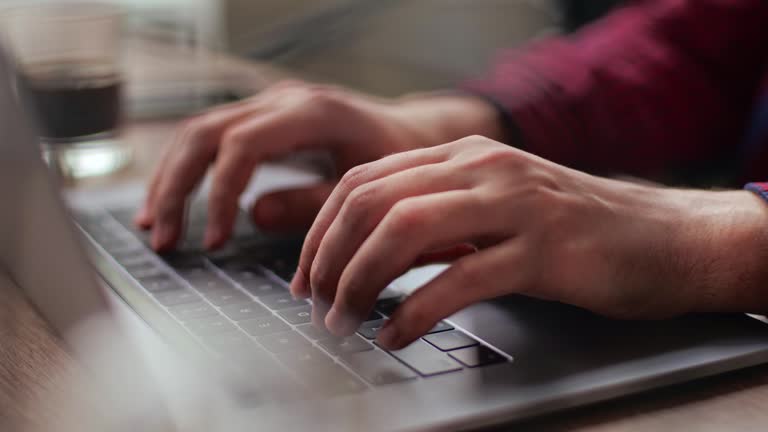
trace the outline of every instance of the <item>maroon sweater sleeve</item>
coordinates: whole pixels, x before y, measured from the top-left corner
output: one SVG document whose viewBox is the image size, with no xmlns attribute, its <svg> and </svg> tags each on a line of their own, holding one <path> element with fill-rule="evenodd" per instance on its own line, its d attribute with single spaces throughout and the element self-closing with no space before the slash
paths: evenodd
<svg viewBox="0 0 768 432">
<path fill-rule="evenodd" d="M 738 145 L 768 58 L 768 0 L 648 0 L 632 2 L 601 21 L 570 37 L 548 39 L 501 55 L 498 64 L 484 76 L 467 84 L 466 88 L 494 100 L 509 117 L 521 134 L 524 148 L 551 160 L 572 166 L 601 172 L 616 171 L 651 175 L 680 164 L 713 157 L 726 146 Z"/>
</svg>

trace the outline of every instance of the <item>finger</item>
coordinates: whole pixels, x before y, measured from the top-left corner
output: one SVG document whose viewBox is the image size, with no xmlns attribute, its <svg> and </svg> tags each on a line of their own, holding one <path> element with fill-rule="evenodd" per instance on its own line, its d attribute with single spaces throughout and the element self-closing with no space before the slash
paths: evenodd
<svg viewBox="0 0 768 432">
<path fill-rule="evenodd" d="M 465 177 L 457 175 L 450 164 L 430 164 L 412 168 L 366 183 L 352 191 L 347 197 L 338 214 L 326 232 L 317 251 L 309 273 L 311 289 L 313 298 L 321 297 L 328 302 L 332 300 L 342 272 L 360 246 L 395 204 L 406 198 L 466 188 Z"/>
<path fill-rule="evenodd" d="M 276 191 L 261 197 L 254 205 L 251 212 L 254 222 L 259 226 L 271 231 L 292 231 L 309 229 L 318 212 L 333 190 L 335 183 L 329 182 L 324 182 L 307 187 Z"/>
<path fill-rule="evenodd" d="M 301 149 L 305 145 L 312 142 L 308 138 L 309 131 L 314 129 L 303 119 L 300 111 L 292 110 L 274 112 L 268 115 L 248 120 L 231 128 L 223 139 L 221 147 L 213 168 L 213 179 L 208 205 L 208 219 L 204 242 L 207 249 L 219 248 L 229 237 L 238 211 L 238 200 L 248 183 L 256 166 L 265 160 L 281 156 Z"/>
<path fill-rule="evenodd" d="M 320 243 L 344 202 L 348 194 L 362 184 L 414 167 L 444 162 L 448 156 L 446 151 L 441 152 L 431 148 L 395 154 L 373 162 L 355 167 L 347 173 L 328 199 L 318 214 L 307 235 L 301 253 L 298 267 L 297 276 L 291 283 L 292 292 L 299 293 L 310 292 L 309 277 L 311 266 Z"/>
<path fill-rule="evenodd" d="M 178 139 L 178 144 L 174 146 L 177 151 L 165 166 L 161 168 L 164 172 L 150 203 L 150 208 L 153 230 L 151 242 L 155 250 L 167 250 L 174 246 L 181 234 L 185 207 L 188 196 L 202 180 L 210 164 L 216 157 L 222 135 L 227 127 L 256 112 L 258 108 L 250 106 L 228 111 L 214 113 L 197 121 L 183 130 Z"/>
<path fill-rule="evenodd" d="M 525 291 L 529 282 L 525 269 L 527 256 L 523 241 L 512 240 L 460 259 L 445 271 L 416 291 L 400 304 L 385 326 L 379 333 L 377 339 L 378 343 L 386 349 L 394 350 L 403 348 L 425 334 L 441 320 L 474 303 L 507 294 Z"/>
<path fill-rule="evenodd" d="M 156 168 L 147 189 L 147 194 L 142 206 L 136 214 L 134 218 L 134 224 L 141 229 L 144 230 L 150 229 L 154 220 L 154 213 L 151 209 L 158 186 L 162 180 L 164 171 L 158 167 L 164 167 L 168 162 L 172 153 L 170 150 L 174 147 L 171 145 L 165 150 L 157 169 Z"/>
<path fill-rule="evenodd" d="M 396 204 L 356 252 L 340 277 L 334 303 L 326 319 L 327 328 L 338 334 L 346 334 L 355 330 L 372 307 L 379 293 L 392 281 L 407 271 L 420 256 L 429 251 L 464 242 L 472 242 L 474 238 L 487 236 L 503 229 L 503 221 L 491 216 L 494 212 L 472 191 L 452 191 L 406 199 Z M 482 222 L 478 223 L 477 214 L 489 214 Z"/>
<path fill-rule="evenodd" d="M 173 170 L 167 168 L 172 164 L 173 159 L 185 151 L 187 147 L 201 144 L 192 144 L 205 141 L 216 142 L 220 138 L 221 132 L 233 122 L 237 121 L 246 115 L 252 114 L 259 109 L 259 105 L 249 101 L 247 105 L 243 102 L 237 105 L 227 106 L 189 120 L 177 133 L 173 143 L 167 147 L 158 165 L 148 188 L 147 196 L 142 207 L 137 213 L 135 221 L 141 228 L 148 229 L 153 225 L 155 217 L 155 204 L 157 200 L 157 195 L 163 181 L 167 179 L 169 175 L 173 175 Z"/>
</svg>

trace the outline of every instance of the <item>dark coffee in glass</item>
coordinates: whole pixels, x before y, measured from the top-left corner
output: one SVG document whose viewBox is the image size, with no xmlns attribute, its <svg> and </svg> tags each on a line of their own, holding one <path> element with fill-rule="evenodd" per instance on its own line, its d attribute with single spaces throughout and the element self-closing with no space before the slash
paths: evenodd
<svg viewBox="0 0 768 432">
<path fill-rule="evenodd" d="M 93 62 L 72 61 L 68 62 L 50 62 L 26 65 L 19 78 L 19 91 L 37 121 L 41 137 L 52 144 L 98 136 L 112 136 L 119 127 L 121 118 L 121 80 L 114 66 L 106 62 Z"/>
<path fill-rule="evenodd" d="M 108 0 L 89 0 L 85 2 L 29 2 L 0 12 L 0 27 L 9 52 L 13 54 L 17 68 L 17 88 L 19 96 L 38 132 L 43 156 L 54 171 L 69 179 L 109 174 L 127 165 L 130 159 L 130 148 L 120 138 L 122 119 L 121 28 L 122 10 Z"/>
</svg>

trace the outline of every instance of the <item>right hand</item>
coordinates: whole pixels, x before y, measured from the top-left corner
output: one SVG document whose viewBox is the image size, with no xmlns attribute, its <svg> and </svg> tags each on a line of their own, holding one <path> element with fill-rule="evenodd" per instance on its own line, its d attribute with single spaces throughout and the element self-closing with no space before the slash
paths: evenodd
<svg viewBox="0 0 768 432">
<path fill-rule="evenodd" d="M 335 159 L 338 177 L 356 165 L 373 161 L 390 154 L 445 143 L 473 133 L 499 138 L 500 130 L 495 109 L 485 101 L 469 96 L 433 96 L 392 101 L 376 99 L 333 87 L 306 84 L 301 82 L 285 82 L 274 86 L 252 98 L 209 111 L 187 121 L 165 153 L 151 182 L 145 204 L 134 219 L 139 227 L 152 230 L 151 243 L 153 248 L 160 251 L 172 249 L 180 238 L 187 199 L 212 164 L 213 179 L 208 206 L 208 219 L 204 241 L 206 249 L 214 249 L 223 245 L 230 236 L 238 210 L 238 199 L 246 187 L 254 170 L 260 163 L 301 150 L 329 150 Z M 305 188 L 274 192 L 259 199 L 251 212 L 255 223 L 269 230 L 284 230 L 308 228 L 338 180 L 331 180 Z"/>
</svg>

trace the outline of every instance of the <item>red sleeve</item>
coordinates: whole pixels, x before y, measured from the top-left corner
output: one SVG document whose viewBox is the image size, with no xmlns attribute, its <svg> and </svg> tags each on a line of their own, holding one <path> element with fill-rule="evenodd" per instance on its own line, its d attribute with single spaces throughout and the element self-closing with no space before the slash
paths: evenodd
<svg viewBox="0 0 768 432">
<path fill-rule="evenodd" d="M 747 118 L 768 60 L 768 0 L 647 0 L 634 2 L 571 37 L 549 39 L 502 55 L 497 66 L 484 77 L 468 83 L 467 88 L 494 100 L 512 120 L 521 133 L 525 149 L 560 163 L 601 172 L 620 171 L 638 174 L 652 174 L 683 163 L 715 157 L 726 146 L 736 145 L 745 130 Z"/>
</svg>

